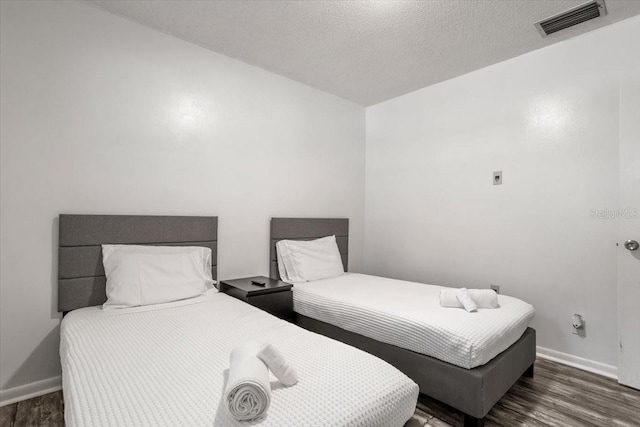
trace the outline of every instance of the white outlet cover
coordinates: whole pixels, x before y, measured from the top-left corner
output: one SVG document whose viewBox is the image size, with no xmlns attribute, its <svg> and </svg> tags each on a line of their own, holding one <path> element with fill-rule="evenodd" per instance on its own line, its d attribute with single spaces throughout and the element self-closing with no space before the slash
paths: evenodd
<svg viewBox="0 0 640 427">
<path fill-rule="evenodd" d="M 493 185 L 501 185 L 502 183 L 502 171 L 494 171 L 492 177 L 493 181 Z"/>
</svg>

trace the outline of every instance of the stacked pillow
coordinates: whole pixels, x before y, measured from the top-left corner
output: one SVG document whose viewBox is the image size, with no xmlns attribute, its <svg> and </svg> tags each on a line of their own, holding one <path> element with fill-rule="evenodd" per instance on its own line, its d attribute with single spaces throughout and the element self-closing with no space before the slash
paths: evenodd
<svg viewBox="0 0 640 427">
<path fill-rule="evenodd" d="M 309 241 L 282 240 L 276 243 L 278 266 L 279 272 L 282 280 L 291 283 L 297 283 L 323 279 L 334 277 L 344 274 L 344 269 L 338 247 L 336 241 L 335 235 L 333 235 Z"/>
<path fill-rule="evenodd" d="M 162 303 L 196 297 L 213 288 L 211 249 L 202 247 L 145 246 L 134 245 L 102 245 L 103 263 L 107 280 L 106 287 L 107 301 L 103 304 L 103 309 L 115 309 Z"/>
</svg>

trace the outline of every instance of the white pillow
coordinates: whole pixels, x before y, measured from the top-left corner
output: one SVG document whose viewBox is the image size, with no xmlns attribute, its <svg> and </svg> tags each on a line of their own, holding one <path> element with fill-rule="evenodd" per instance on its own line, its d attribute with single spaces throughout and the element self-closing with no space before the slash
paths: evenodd
<svg viewBox="0 0 640 427">
<path fill-rule="evenodd" d="M 107 280 L 106 287 L 107 300 L 103 306 L 104 310 L 162 303 L 199 296 L 212 287 L 215 282 L 212 278 L 211 265 L 211 249 L 203 247 L 187 247 L 120 245 L 102 245 L 103 263 Z"/>
<path fill-rule="evenodd" d="M 286 269 L 284 265 L 284 257 L 288 256 L 289 252 L 286 246 L 286 240 L 281 240 L 276 243 L 277 258 L 277 262 L 279 274 L 281 280 L 288 283 L 292 283 L 291 279 L 290 279 Z"/>
<path fill-rule="evenodd" d="M 278 254 L 278 266 L 282 280 L 286 282 L 296 283 L 317 280 L 334 277 L 344 274 L 344 269 L 335 236 L 334 235 L 310 241 L 302 241 L 284 240 L 277 242 L 276 246 Z"/>
</svg>

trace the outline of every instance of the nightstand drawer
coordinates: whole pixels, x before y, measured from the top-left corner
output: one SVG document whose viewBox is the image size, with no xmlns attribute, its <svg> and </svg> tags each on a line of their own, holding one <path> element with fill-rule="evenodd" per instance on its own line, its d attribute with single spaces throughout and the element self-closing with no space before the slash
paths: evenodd
<svg viewBox="0 0 640 427">
<path fill-rule="evenodd" d="M 220 281 L 219 290 L 233 297 L 248 303 L 258 308 L 283 319 L 289 320 L 293 318 L 293 300 L 292 285 L 281 281 L 260 276 L 229 280 Z"/>
<path fill-rule="evenodd" d="M 248 297 L 246 301 L 250 304 L 270 313 L 280 318 L 285 319 L 291 318 L 293 314 L 293 300 L 291 291 L 286 291 L 284 292 L 280 292 L 258 295 Z"/>
</svg>

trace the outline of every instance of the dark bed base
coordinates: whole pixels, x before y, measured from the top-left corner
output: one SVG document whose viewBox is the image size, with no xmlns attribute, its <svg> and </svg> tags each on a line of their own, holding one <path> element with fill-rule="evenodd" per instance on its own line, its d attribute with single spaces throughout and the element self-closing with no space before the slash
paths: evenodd
<svg viewBox="0 0 640 427">
<path fill-rule="evenodd" d="M 536 355 L 536 339 L 535 330 L 528 328 L 517 342 L 485 365 L 472 369 L 465 369 L 434 358 L 378 341 L 296 313 L 295 323 L 303 328 L 332 338 L 361 349 L 386 361 L 399 369 L 418 384 L 422 393 L 449 405 L 465 414 L 464 426 L 482 426 L 486 415 L 489 411 L 522 375 L 533 377 L 533 366 Z"/>
</svg>

